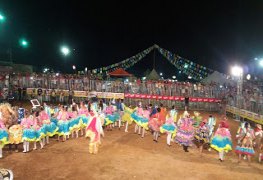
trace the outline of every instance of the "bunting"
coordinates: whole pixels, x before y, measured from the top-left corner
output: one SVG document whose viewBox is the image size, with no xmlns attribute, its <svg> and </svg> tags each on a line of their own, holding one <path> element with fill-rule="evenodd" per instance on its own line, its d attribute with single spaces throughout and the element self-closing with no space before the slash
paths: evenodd
<svg viewBox="0 0 263 180">
<path fill-rule="evenodd" d="M 120 62 L 104 67 L 94 69 L 90 70 L 95 74 L 99 73 L 102 74 L 106 74 L 119 68 L 127 69 L 133 66 L 140 61 L 153 50 L 157 49 L 159 53 L 163 55 L 167 60 L 179 70 L 179 73 L 182 73 L 195 80 L 199 81 L 206 77 L 210 74 L 214 72 L 215 71 L 211 69 L 184 58 L 180 57 L 180 56 L 158 46 L 158 45 L 154 45 L 137 54 Z"/>
</svg>

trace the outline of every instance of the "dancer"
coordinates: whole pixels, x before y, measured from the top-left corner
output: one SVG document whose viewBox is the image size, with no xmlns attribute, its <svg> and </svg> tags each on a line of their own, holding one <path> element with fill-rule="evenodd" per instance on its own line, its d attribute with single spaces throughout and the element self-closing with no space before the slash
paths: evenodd
<svg viewBox="0 0 263 180">
<path fill-rule="evenodd" d="M 251 128 L 249 123 L 247 122 L 245 122 L 245 124 L 243 128 L 241 128 L 237 137 L 238 137 L 238 142 L 239 142 L 237 146 L 235 152 L 239 155 L 239 159 L 238 162 L 241 162 L 241 159 L 242 155 L 247 155 L 249 164 L 251 161 L 251 156 L 255 154 L 255 152 L 253 148 L 253 141 L 255 138 L 254 132 L 252 128 Z"/>
<path fill-rule="evenodd" d="M 229 130 L 229 126 L 227 122 L 227 118 L 225 116 L 224 118 L 219 124 L 219 126 L 212 139 L 211 143 L 211 147 L 219 152 L 219 161 L 223 162 L 224 160 L 224 153 L 232 150 L 232 146 L 231 135 Z"/>
<path fill-rule="evenodd" d="M 96 112 L 97 111 L 90 111 L 91 119 L 88 124 L 86 130 L 86 137 L 88 137 L 90 138 L 89 147 L 89 153 L 93 154 L 97 154 L 98 152 L 99 146 L 101 143 L 101 139 L 100 135 L 104 136 L 104 134 L 102 126 L 101 121 Z"/>
<path fill-rule="evenodd" d="M 210 140 L 212 136 L 214 131 L 214 128 L 216 124 L 216 118 L 215 118 L 211 115 L 209 115 L 208 122 L 207 123 L 209 130 L 209 138 Z"/>
<path fill-rule="evenodd" d="M 45 111 L 43 107 L 41 107 L 40 110 L 41 110 L 39 114 L 39 118 L 42 123 L 43 128 L 45 128 L 45 132 L 46 136 L 43 139 L 43 145 L 48 144 L 49 144 L 49 137 L 51 137 L 55 135 L 58 129 L 58 128 L 55 123 L 50 121 L 50 117 L 46 111 Z"/>
<path fill-rule="evenodd" d="M 159 108 L 157 108 L 157 113 L 156 113 L 150 117 L 149 122 L 149 126 L 153 132 L 153 142 L 154 140 L 157 144 L 159 135 L 161 124 L 162 126 L 162 123 L 160 119 L 160 113 L 161 109 Z"/>
<path fill-rule="evenodd" d="M 126 121 L 125 128 L 125 132 L 128 132 L 128 127 L 131 123 L 132 125 L 133 119 L 131 117 L 131 115 L 135 110 L 130 107 L 132 106 L 126 107 L 128 106 L 124 106 L 124 115 L 122 116 L 122 120 L 125 124 Z"/>
<path fill-rule="evenodd" d="M 80 107 L 79 109 L 77 105 L 78 114 L 80 115 L 80 118 L 81 116 L 79 127 L 80 125 L 80 135 L 83 136 L 84 134 L 85 129 L 87 126 L 88 121 L 89 117 L 90 105 L 90 103 L 88 103 L 88 109 L 85 105 L 83 101 L 81 101 L 80 103 Z"/>
<path fill-rule="evenodd" d="M 38 141 L 40 145 L 40 149 L 44 149 L 43 138 L 45 138 L 46 132 L 45 127 L 41 126 L 43 125 L 42 122 L 39 117 L 39 111 L 33 111 L 31 117 L 29 118 L 33 119 L 34 124 L 33 127 L 35 131 L 36 138 L 34 142 L 34 146 L 33 150 L 37 150 L 37 143 Z"/>
<path fill-rule="evenodd" d="M 72 133 L 72 138 L 74 138 L 74 133 L 77 139 L 78 137 L 78 133 L 81 127 L 80 124 L 81 126 L 80 121 L 81 117 L 78 117 L 78 114 L 76 105 L 73 105 L 72 108 L 72 112 L 68 112 L 69 117 L 70 119 L 69 124 L 69 128 L 71 135 Z"/>
<path fill-rule="evenodd" d="M 170 111 L 170 115 L 172 119 L 173 119 L 175 123 L 177 122 L 177 118 L 178 112 L 175 107 L 174 105 L 173 105 Z"/>
<path fill-rule="evenodd" d="M 58 121 L 58 132 L 57 130 L 58 137 L 58 141 L 60 141 L 60 136 L 62 136 L 62 142 L 65 142 L 66 140 L 66 136 L 70 135 L 69 134 L 69 125 L 68 118 L 69 120 L 68 114 L 65 107 L 63 106 L 61 106 L 59 113 L 57 117 Z"/>
<path fill-rule="evenodd" d="M 140 101 L 135 112 L 134 111 L 131 115 L 132 120 L 136 123 L 135 126 L 134 132 L 136 135 L 137 131 L 139 136 L 141 133 L 141 128 L 140 124 L 142 119 L 143 119 L 143 111 L 142 104 Z"/>
<path fill-rule="evenodd" d="M 2 120 L 1 113 L 0 111 L 0 158 L 4 157 L 3 156 L 2 154 L 2 150 L 4 146 L 4 145 L 8 143 L 8 132 L 6 127 Z"/>
<path fill-rule="evenodd" d="M 194 110 L 194 115 L 193 119 L 194 121 L 193 126 L 196 128 L 198 128 L 200 124 L 202 121 L 202 117 L 201 117 L 199 112 L 195 111 Z"/>
<path fill-rule="evenodd" d="M 186 152 L 190 152 L 188 151 L 188 147 L 192 145 L 192 141 L 194 138 L 194 134 L 193 119 L 192 119 L 187 111 L 185 111 L 183 115 L 183 118 L 180 118 L 178 122 L 178 129 L 176 135 L 175 141 L 183 146 L 183 150 Z"/>
<path fill-rule="evenodd" d="M 124 113 L 124 104 L 122 99 L 118 99 L 117 103 L 115 104 L 117 109 L 117 113 L 119 114 L 118 125 L 120 131 L 122 117 Z"/>
<path fill-rule="evenodd" d="M 263 135 L 262 126 L 260 124 L 256 124 L 255 131 L 254 129 L 255 135 L 255 142 L 254 140 L 255 151 L 259 151 L 258 152 L 260 151 L 260 146 L 263 139 Z"/>
<path fill-rule="evenodd" d="M 165 107 L 163 107 L 163 104 L 160 104 L 160 114 L 159 118 L 162 124 L 164 124 L 166 120 L 167 111 Z"/>
<path fill-rule="evenodd" d="M 209 143 L 209 131 L 210 131 L 207 121 L 207 119 L 204 119 L 200 124 L 197 130 L 196 131 L 195 140 L 196 138 L 197 144 L 197 145 L 200 149 L 200 155 L 202 155 L 203 149 L 205 144 L 208 143 Z"/>
<path fill-rule="evenodd" d="M 119 119 L 119 114 L 115 113 L 114 108 L 111 103 L 110 101 L 108 104 L 108 105 L 105 110 L 105 116 L 106 114 L 105 120 L 105 124 L 104 124 L 109 132 L 109 130 L 112 131 L 113 124 Z"/>
<path fill-rule="evenodd" d="M 165 124 L 164 124 L 160 127 L 160 131 L 161 133 L 165 133 L 166 131 L 167 135 L 167 141 L 166 141 L 168 146 L 172 146 L 171 145 L 172 136 L 173 138 L 176 134 L 176 126 L 174 122 L 174 116 L 170 115 L 172 114 L 171 112 L 167 115 Z"/>
<path fill-rule="evenodd" d="M 148 126 L 149 121 L 150 117 L 150 110 L 149 112 L 147 105 L 143 111 L 143 117 L 140 121 L 140 126 L 142 129 L 142 136 L 140 137 L 144 138 L 145 134 L 145 130 L 148 130 L 149 129 Z"/>
<path fill-rule="evenodd" d="M 34 122 L 32 118 L 30 118 L 30 115 L 28 111 L 26 111 L 25 114 L 25 118 L 23 118 L 21 122 L 21 126 L 23 127 L 23 133 L 22 137 L 23 145 L 23 153 L 25 153 L 29 152 L 29 146 L 30 142 L 35 142 L 36 140 L 36 134 L 34 128 L 33 129 Z"/>
</svg>

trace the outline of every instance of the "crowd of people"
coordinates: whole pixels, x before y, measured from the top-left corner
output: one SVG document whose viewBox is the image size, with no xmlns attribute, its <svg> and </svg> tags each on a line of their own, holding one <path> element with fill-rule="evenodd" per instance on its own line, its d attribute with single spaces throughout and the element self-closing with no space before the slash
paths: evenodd
<svg viewBox="0 0 263 180">
<path fill-rule="evenodd" d="M 181 146 L 185 152 L 189 152 L 189 147 L 196 145 L 200 150 L 200 154 L 205 149 L 211 150 L 212 148 L 219 152 L 219 161 L 223 162 L 225 153 L 233 149 L 232 139 L 230 133 L 228 119 L 224 116 L 220 121 L 218 127 L 216 127 L 216 119 L 211 115 L 208 117 L 201 117 L 200 113 L 195 111 L 192 117 L 187 110 L 187 106 L 183 114 L 180 115 L 174 105 L 169 111 L 163 104 L 155 105 L 138 103 L 137 107 L 132 107 L 124 104 L 122 100 L 113 100 L 106 102 L 93 98 L 92 100 L 81 102 L 78 105 L 74 100 L 66 106 L 62 105 L 56 106 L 44 104 L 39 108 L 34 108 L 27 110 L 23 108 L 12 107 L 9 103 L 0 104 L 0 156 L 2 159 L 2 149 L 5 145 L 9 145 L 10 150 L 14 144 L 17 151 L 17 144 L 23 143 L 23 153 L 30 152 L 32 146 L 34 151 L 38 148 L 43 149 L 49 142 L 49 138 L 55 136 L 59 142 L 64 142 L 70 138 L 77 138 L 84 135 L 90 139 L 89 146 L 89 152 L 93 154 L 97 154 L 101 143 L 101 138 L 105 135 L 104 131 L 111 131 L 117 128 L 120 130 L 124 127 L 124 131 L 128 132 L 130 124 L 134 123 L 134 133 L 139 134 L 143 139 L 146 135 L 151 134 L 155 143 L 159 143 L 158 138 L 166 133 L 166 145 L 170 146 L 175 143 Z M 251 162 L 251 156 L 256 154 L 260 162 L 263 158 L 262 149 L 262 139 L 263 133 L 262 128 L 259 124 L 253 129 L 247 121 L 241 124 L 236 136 L 237 144 L 235 151 L 238 155 L 240 163 L 242 158 L 247 158 Z M 255 147 L 257 152 L 255 153 Z"/>
</svg>

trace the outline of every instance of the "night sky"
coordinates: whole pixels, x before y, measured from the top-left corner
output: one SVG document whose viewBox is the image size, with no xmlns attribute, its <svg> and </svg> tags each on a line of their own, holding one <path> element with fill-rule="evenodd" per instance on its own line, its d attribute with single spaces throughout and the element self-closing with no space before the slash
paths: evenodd
<svg viewBox="0 0 263 180">
<path fill-rule="evenodd" d="M 75 1 L 49 0 L 42 1 L 30 0 L 0 0 L 0 12 L 4 13 L 7 19 L 5 23 L 0 25 L 0 60 L 8 60 L 6 53 L 9 47 L 12 46 L 14 62 L 41 66 L 52 67 L 57 70 L 70 72 L 72 65 L 75 64 L 79 70 L 83 70 L 86 66 L 90 69 L 104 66 L 121 61 L 155 44 L 188 59 L 220 72 L 227 73 L 230 65 L 237 63 L 248 65 L 249 71 L 253 71 L 254 57 L 263 56 L 263 1 L 246 0 L 216 1 L 183 1 L 179 2 L 175 1 L 144 2 L 126 1 L 119 2 L 113 1 Z M 152 69 L 153 61 L 153 53 L 150 53 L 143 61 L 127 71 L 140 75 L 147 69 Z M 157 71 L 169 76 L 177 70 L 156 52 Z M 62 57 L 59 49 L 62 44 L 68 45 L 73 51 L 69 57 Z M 26 49 L 19 47 L 18 42 L 19 37 L 24 37 L 30 42 L 30 46 Z"/>
</svg>

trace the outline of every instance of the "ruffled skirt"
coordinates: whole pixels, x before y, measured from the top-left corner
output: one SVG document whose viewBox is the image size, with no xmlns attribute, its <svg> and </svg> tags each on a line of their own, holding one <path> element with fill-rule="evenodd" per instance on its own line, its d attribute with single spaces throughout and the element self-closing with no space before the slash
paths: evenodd
<svg viewBox="0 0 263 180">
<path fill-rule="evenodd" d="M 32 142 L 36 141 L 36 131 L 33 129 L 29 128 L 27 129 L 23 129 L 22 141 L 25 141 Z"/>
<path fill-rule="evenodd" d="M 0 129 L 0 147 L 2 147 L 6 144 L 8 144 L 8 132 L 4 129 Z"/>
<path fill-rule="evenodd" d="M 251 156 L 255 154 L 255 152 L 253 148 L 254 147 L 246 147 L 236 146 L 235 152 L 238 154 L 250 155 Z"/>
<path fill-rule="evenodd" d="M 165 124 L 160 127 L 160 132 L 163 133 L 167 132 L 168 133 L 176 134 L 176 127 L 174 125 L 170 124 Z"/>
<path fill-rule="evenodd" d="M 175 140 L 176 142 L 182 145 L 189 146 L 191 146 L 193 142 L 191 141 L 195 138 L 193 137 L 194 135 L 194 131 L 192 130 L 188 130 L 178 129 L 177 132 Z"/>
<path fill-rule="evenodd" d="M 36 137 L 35 141 L 39 141 L 46 136 L 46 130 L 45 126 L 43 126 L 35 130 Z"/>
<path fill-rule="evenodd" d="M 65 121 L 59 120 L 57 126 L 58 124 L 58 129 L 57 134 L 60 136 L 69 135 L 70 134 L 69 125 L 69 121 Z"/>
<path fill-rule="evenodd" d="M 218 152 L 222 152 L 223 151 L 227 152 L 231 150 L 232 150 L 232 146 L 231 135 L 229 130 L 224 128 L 219 128 L 221 129 L 218 129 L 212 139 L 211 144 L 210 146 L 214 149 L 218 151 Z"/>
<path fill-rule="evenodd" d="M 115 123 L 120 117 L 121 116 L 117 113 L 115 113 L 111 115 L 106 115 L 105 120 L 105 121 L 104 125 L 107 126 L 107 125 Z"/>
<path fill-rule="evenodd" d="M 69 120 L 69 129 L 70 133 L 74 131 L 76 131 L 80 130 L 81 126 L 81 121 L 80 121 L 82 117 L 79 117 Z"/>
</svg>

